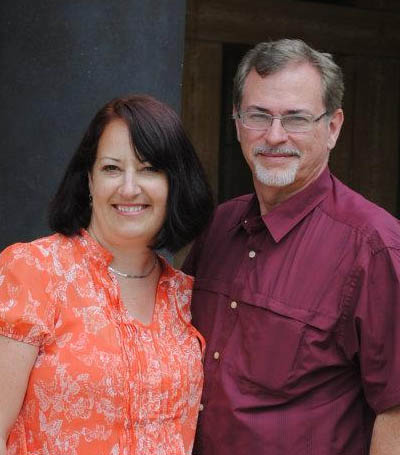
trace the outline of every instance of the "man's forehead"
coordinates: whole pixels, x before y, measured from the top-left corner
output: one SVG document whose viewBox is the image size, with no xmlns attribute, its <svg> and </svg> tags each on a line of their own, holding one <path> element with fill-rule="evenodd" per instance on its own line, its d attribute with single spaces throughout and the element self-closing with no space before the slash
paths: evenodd
<svg viewBox="0 0 400 455">
<path fill-rule="evenodd" d="M 294 61 L 288 63 L 280 68 L 273 71 L 265 72 L 258 72 L 255 66 L 250 69 L 245 82 L 250 78 L 259 78 L 264 80 L 269 79 L 280 79 L 284 81 L 289 77 L 295 75 L 299 75 L 300 78 L 302 74 L 305 75 L 309 78 L 317 79 L 317 80 L 321 81 L 321 73 L 310 62 L 304 61 Z"/>
<path fill-rule="evenodd" d="M 242 101 L 247 105 L 251 105 L 258 106 L 263 109 L 270 109 L 265 103 L 269 100 L 274 103 L 288 103 L 285 109 L 294 111 L 301 110 L 301 111 L 310 109 L 310 105 L 323 105 L 323 97 L 322 82 L 320 74 L 311 64 L 305 62 L 288 64 L 281 69 L 266 75 L 260 75 L 254 67 L 249 73 L 244 84 Z"/>
</svg>

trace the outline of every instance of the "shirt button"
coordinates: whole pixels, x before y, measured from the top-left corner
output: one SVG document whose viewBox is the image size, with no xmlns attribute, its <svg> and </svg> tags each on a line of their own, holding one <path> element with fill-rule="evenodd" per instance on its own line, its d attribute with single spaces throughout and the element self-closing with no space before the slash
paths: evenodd
<svg viewBox="0 0 400 455">
<path fill-rule="evenodd" d="M 256 252 L 252 250 L 248 252 L 250 253 L 248 254 L 250 258 L 254 258 L 256 256 Z"/>
<path fill-rule="evenodd" d="M 230 305 L 232 309 L 236 309 L 237 307 L 237 302 L 236 301 L 232 301 Z"/>
<path fill-rule="evenodd" d="M 216 352 L 214 352 L 213 356 L 215 360 L 218 360 L 220 356 L 220 354 L 217 350 Z"/>
<path fill-rule="evenodd" d="M 199 411 L 203 411 L 204 407 L 204 406 L 201 402 L 199 406 Z"/>
</svg>

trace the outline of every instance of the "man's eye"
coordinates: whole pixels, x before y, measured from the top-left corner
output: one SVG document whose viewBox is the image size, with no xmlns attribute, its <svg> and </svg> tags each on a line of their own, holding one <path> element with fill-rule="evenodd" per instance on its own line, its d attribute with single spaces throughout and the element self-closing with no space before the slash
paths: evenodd
<svg viewBox="0 0 400 455">
<path fill-rule="evenodd" d="M 297 116 L 287 116 L 289 117 L 285 117 L 284 120 L 287 125 L 294 126 L 306 126 L 309 124 L 309 120 L 307 117 Z"/>
<path fill-rule="evenodd" d="M 248 113 L 247 116 L 250 121 L 259 122 L 264 122 L 267 120 L 267 116 L 265 114 L 261 113 Z"/>
</svg>

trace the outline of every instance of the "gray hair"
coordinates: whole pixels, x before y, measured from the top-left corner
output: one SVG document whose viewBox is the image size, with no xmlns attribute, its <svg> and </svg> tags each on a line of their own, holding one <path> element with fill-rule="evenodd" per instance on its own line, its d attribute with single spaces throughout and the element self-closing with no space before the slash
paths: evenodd
<svg viewBox="0 0 400 455">
<path fill-rule="evenodd" d="M 344 90 L 343 74 L 341 68 L 334 62 L 331 54 L 318 52 L 306 44 L 304 41 L 296 39 L 281 39 L 281 40 L 266 42 L 261 42 L 245 54 L 239 65 L 234 79 L 233 96 L 233 103 L 235 108 L 239 111 L 240 109 L 245 81 L 250 71 L 254 68 L 261 77 L 277 72 L 285 68 L 289 63 L 300 63 L 305 62 L 311 64 L 319 73 L 321 77 L 322 87 L 323 91 L 322 96 L 326 111 L 330 114 L 342 106 Z"/>
</svg>

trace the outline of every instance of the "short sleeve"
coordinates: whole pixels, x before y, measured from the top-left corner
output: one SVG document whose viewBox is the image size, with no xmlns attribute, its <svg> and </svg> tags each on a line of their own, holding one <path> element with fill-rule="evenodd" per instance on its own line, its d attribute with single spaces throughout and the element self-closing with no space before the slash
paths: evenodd
<svg viewBox="0 0 400 455">
<path fill-rule="evenodd" d="M 0 334 L 14 339 L 38 346 L 44 343 L 46 339 L 52 335 L 53 331 L 54 312 L 52 311 L 49 275 L 39 253 L 32 248 L 30 244 L 15 244 L 3 251 L 0 256 Z"/>
<path fill-rule="evenodd" d="M 174 297 L 180 315 L 188 325 L 191 321 L 191 316 L 190 307 L 192 294 L 193 284 L 193 278 L 181 272 L 177 272 L 177 276 L 180 279 L 175 279 L 175 297 Z"/>
<path fill-rule="evenodd" d="M 171 286 L 169 290 L 169 298 L 175 302 L 176 307 L 178 314 L 181 319 L 197 339 L 199 343 L 202 355 L 204 355 L 206 343 L 204 338 L 191 323 L 192 316 L 191 315 L 191 300 L 194 280 L 192 276 L 187 275 L 183 272 L 175 271 L 176 274 L 174 280 L 171 281 Z"/>
<path fill-rule="evenodd" d="M 358 340 L 358 352 L 361 376 L 367 401 L 377 414 L 400 404 L 400 262 L 400 250 L 392 248 L 385 248 L 371 256 L 368 266 L 362 271 L 361 286 L 359 290 L 359 298 L 353 321 L 353 332 L 357 334 Z"/>
</svg>

